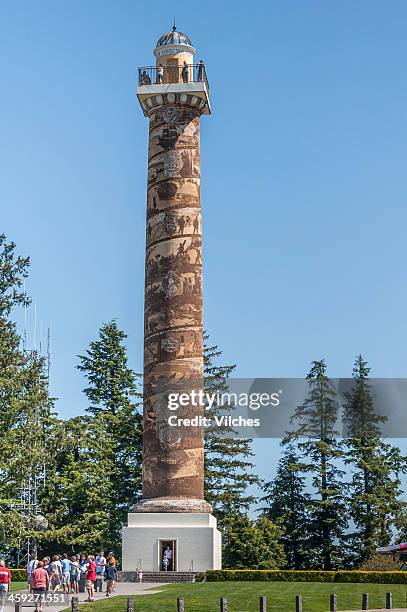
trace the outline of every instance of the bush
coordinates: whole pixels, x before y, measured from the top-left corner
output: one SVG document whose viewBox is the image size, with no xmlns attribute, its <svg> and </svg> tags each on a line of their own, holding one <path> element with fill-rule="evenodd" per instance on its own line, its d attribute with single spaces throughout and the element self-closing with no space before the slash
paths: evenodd
<svg viewBox="0 0 407 612">
<path fill-rule="evenodd" d="M 399 570 L 400 562 L 394 560 L 392 555 L 377 554 L 366 560 L 363 564 L 359 566 L 358 570 L 369 571 L 395 571 Z"/>
<path fill-rule="evenodd" d="M 12 577 L 12 581 L 15 582 L 26 582 L 27 580 L 27 573 L 25 569 L 11 569 Z"/>
<path fill-rule="evenodd" d="M 373 571 L 344 571 L 278 570 L 212 570 L 206 572 L 206 580 L 210 582 L 231 581 L 265 581 L 288 582 L 315 582 L 338 583 L 369 583 L 392 584 L 407 584 L 407 572 L 399 571 L 389 571 L 385 572 Z"/>
<path fill-rule="evenodd" d="M 195 576 L 195 582 L 205 582 L 207 581 L 206 574 L 207 573 L 203 572 L 196 575 Z"/>
<path fill-rule="evenodd" d="M 270 570 L 285 566 L 287 560 L 281 540 L 283 529 L 264 516 L 255 521 L 251 520 L 246 514 L 228 517 L 224 522 L 222 538 L 223 542 L 223 556 L 224 566 L 228 568 L 244 568 L 249 567 L 255 569 Z"/>
</svg>

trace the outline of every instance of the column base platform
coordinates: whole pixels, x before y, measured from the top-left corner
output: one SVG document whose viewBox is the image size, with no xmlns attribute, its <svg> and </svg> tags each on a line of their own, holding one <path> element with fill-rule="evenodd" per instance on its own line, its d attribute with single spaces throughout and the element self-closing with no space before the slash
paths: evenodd
<svg viewBox="0 0 407 612">
<path fill-rule="evenodd" d="M 177 572 L 201 572 L 213 569 L 221 569 L 221 534 L 217 527 L 216 519 L 210 513 L 157 512 L 128 513 L 128 526 L 123 528 L 122 549 L 122 572 L 133 572 L 142 569 L 143 572 L 165 572 L 164 557 L 168 557 L 167 570 Z"/>
<path fill-rule="evenodd" d="M 145 498 L 141 500 L 134 506 L 133 511 L 135 513 L 148 513 L 146 512 L 155 513 L 206 513 L 211 514 L 213 509 L 211 505 L 202 499 L 190 498 L 181 498 L 160 497 L 156 498 Z"/>
</svg>

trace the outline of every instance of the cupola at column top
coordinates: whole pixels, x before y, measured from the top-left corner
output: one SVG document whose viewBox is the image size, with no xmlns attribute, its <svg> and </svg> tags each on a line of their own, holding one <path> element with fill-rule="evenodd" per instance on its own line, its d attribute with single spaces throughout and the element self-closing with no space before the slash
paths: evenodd
<svg viewBox="0 0 407 612">
<path fill-rule="evenodd" d="M 193 63 L 195 51 L 190 37 L 182 32 L 178 31 L 174 22 L 172 30 L 164 34 L 158 39 L 154 52 L 158 65 L 164 58 L 184 56 L 186 59 L 190 59 L 190 63 Z"/>
</svg>

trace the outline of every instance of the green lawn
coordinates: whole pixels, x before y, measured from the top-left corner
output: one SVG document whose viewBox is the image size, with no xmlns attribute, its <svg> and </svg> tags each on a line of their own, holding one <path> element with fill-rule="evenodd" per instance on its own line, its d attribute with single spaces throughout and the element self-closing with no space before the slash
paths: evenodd
<svg viewBox="0 0 407 612">
<path fill-rule="evenodd" d="M 361 609 L 362 593 L 368 592 L 370 608 L 379 608 L 385 606 L 385 592 L 393 592 L 393 607 L 406 607 L 407 585 L 350 584 L 238 582 L 224 582 L 222 583 L 204 583 L 171 585 L 162 587 L 160 594 L 135 597 L 135 612 L 176 612 L 176 597 L 182 597 L 185 601 L 185 612 L 218 612 L 220 596 L 228 597 L 228 612 L 256 612 L 259 608 L 259 595 L 267 596 L 269 612 L 293 612 L 295 608 L 295 594 L 303 595 L 303 612 L 327 612 L 329 608 L 329 593 L 337 593 L 338 610 Z M 86 609 L 102 612 L 126 611 L 127 597 L 116 597 L 93 604 L 86 604 Z"/>
<path fill-rule="evenodd" d="M 13 591 L 23 590 L 27 588 L 27 583 L 25 582 L 11 582 L 10 585 L 10 590 Z"/>
</svg>

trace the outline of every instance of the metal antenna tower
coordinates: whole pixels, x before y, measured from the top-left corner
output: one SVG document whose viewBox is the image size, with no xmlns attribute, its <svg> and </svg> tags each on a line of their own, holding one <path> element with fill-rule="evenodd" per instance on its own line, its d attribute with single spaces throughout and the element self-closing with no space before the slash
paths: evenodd
<svg viewBox="0 0 407 612">
<path fill-rule="evenodd" d="M 49 386 L 49 381 L 51 365 L 51 324 L 50 322 L 48 327 L 47 334 L 47 378 L 48 388 Z"/>
<path fill-rule="evenodd" d="M 39 526 L 40 511 L 37 496 L 39 488 L 45 484 L 45 466 L 40 471 L 31 469 L 26 481 L 22 483 L 20 490 L 20 498 L 18 507 L 20 515 L 26 527 L 35 528 Z M 17 553 L 17 567 L 26 566 L 30 558 L 31 553 L 36 552 L 37 547 L 34 537 L 20 535 L 19 542 L 19 549 Z"/>
<path fill-rule="evenodd" d="M 24 311 L 24 320 L 23 341 L 23 352 L 27 351 L 26 350 L 27 342 L 27 305 L 25 302 L 23 307 Z M 23 287 L 24 291 L 24 295 L 26 299 L 26 290 L 25 279 L 24 281 Z"/>
<path fill-rule="evenodd" d="M 22 532 L 28 529 L 35 530 L 43 530 L 47 529 L 47 521 L 41 514 L 38 498 L 39 490 L 45 486 L 46 478 L 46 471 L 45 462 L 41 467 L 34 463 L 29 468 L 26 480 L 21 483 L 19 500 L 15 506 L 19 513 L 23 527 L 20 534 L 17 555 L 17 567 L 23 567 L 27 565 L 30 558 L 31 553 L 36 552 L 37 548 L 35 538 L 28 536 Z M 30 359 L 41 357 L 42 343 L 42 327 L 40 337 L 40 350 L 38 353 L 36 346 L 37 308 L 35 303 L 34 312 L 34 339 L 33 337 L 34 349 L 27 349 L 27 310 L 25 305 L 24 310 L 24 321 L 23 350 L 25 355 Z M 49 380 L 51 361 L 51 329 L 49 325 L 47 332 L 47 352 L 45 356 L 45 373 L 47 381 L 47 388 L 49 385 Z M 41 421 L 42 417 L 36 404 L 31 415 L 31 425 L 35 432 L 41 428 Z M 36 437 L 34 437 L 34 444 L 36 444 Z"/>
</svg>

